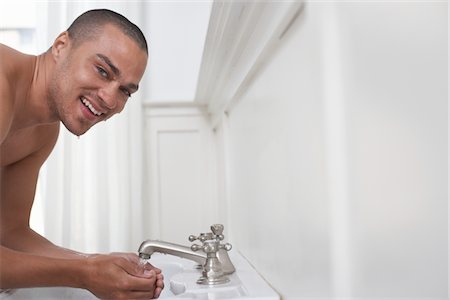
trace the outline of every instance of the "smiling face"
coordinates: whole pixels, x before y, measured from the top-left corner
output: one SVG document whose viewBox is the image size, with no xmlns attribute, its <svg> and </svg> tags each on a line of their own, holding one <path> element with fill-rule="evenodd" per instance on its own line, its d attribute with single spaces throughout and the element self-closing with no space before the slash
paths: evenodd
<svg viewBox="0 0 450 300">
<path fill-rule="evenodd" d="M 137 43 L 116 27 L 108 24 L 103 27 L 95 39 L 89 39 L 78 44 L 74 47 L 67 34 L 60 35 L 53 45 L 53 51 L 56 63 L 52 79 L 49 85 L 49 95 L 48 100 L 50 109 L 63 123 L 69 131 L 76 135 L 82 135 L 95 124 L 112 116 L 122 111 L 130 95 L 137 91 L 139 82 L 143 75 L 147 61 L 147 53 L 139 47 Z"/>
</svg>

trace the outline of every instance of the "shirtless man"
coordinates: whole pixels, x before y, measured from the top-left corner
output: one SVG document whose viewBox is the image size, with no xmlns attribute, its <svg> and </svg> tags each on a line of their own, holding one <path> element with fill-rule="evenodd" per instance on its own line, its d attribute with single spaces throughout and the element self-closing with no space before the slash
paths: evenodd
<svg viewBox="0 0 450 300">
<path fill-rule="evenodd" d="M 29 219 L 34 197 L 39 169 L 52 151 L 57 139 L 61 121 L 68 130 L 78 136 L 84 134 L 90 127 L 122 111 L 130 95 L 137 91 L 147 63 L 148 53 L 146 41 L 141 31 L 120 14 L 107 10 L 91 10 L 76 19 L 69 29 L 58 36 L 49 50 L 38 56 L 26 55 L 0 44 L 0 243 L 0 289 L 28 287 L 59 286 L 86 288 L 99 298 L 116 299 L 149 299 L 158 297 L 163 287 L 163 278 L 160 270 L 148 264 L 140 265 L 136 254 L 86 255 L 56 246 L 29 228 Z"/>
</svg>

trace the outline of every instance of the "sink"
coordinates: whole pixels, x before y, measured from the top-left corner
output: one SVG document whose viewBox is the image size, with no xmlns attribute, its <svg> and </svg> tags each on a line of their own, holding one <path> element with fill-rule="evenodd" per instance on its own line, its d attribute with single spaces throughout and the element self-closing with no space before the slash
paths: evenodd
<svg viewBox="0 0 450 300">
<path fill-rule="evenodd" d="M 204 300 L 233 299 L 260 300 L 280 300 L 279 296 L 250 265 L 243 255 L 233 249 L 229 255 L 237 271 L 228 276 L 230 280 L 228 283 L 211 286 L 197 284 L 196 282 L 201 275 L 201 270 L 197 269 L 198 264 L 193 261 L 171 255 L 158 253 L 154 253 L 149 262 L 163 271 L 165 287 L 159 299 L 171 299 L 175 300 L 182 299 Z M 51 288 L 32 288 L 18 289 L 11 293 L 0 293 L 0 299 L 77 299 L 98 299 L 87 290 L 73 288 L 59 287 Z"/>
<path fill-rule="evenodd" d="M 153 254 L 150 262 L 157 267 L 163 270 L 165 281 L 165 288 L 159 299 L 197 299 L 201 300 L 232 299 L 263 300 L 280 300 L 279 296 L 239 252 L 232 250 L 229 255 L 236 269 L 234 273 L 229 276 L 230 282 L 212 286 L 204 285 L 200 285 L 196 283 L 201 274 L 201 270 L 197 270 L 197 264 L 190 260 L 170 255 L 158 253 Z"/>
</svg>

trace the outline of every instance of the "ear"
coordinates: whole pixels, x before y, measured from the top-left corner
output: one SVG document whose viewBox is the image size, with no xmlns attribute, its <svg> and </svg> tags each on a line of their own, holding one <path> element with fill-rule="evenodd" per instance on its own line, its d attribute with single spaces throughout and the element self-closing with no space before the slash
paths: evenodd
<svg viewBox="0 0 450 300">
<path fill-rule="evenodd" d="M 69 32 L 65 31 L 58 35 L 58 36 L 55 40 L 52 46 L 51 50 L 52 56 L 55 61 L 66 55 L 64 54 L 68 51 L 70 44 Z"/>
</svg>

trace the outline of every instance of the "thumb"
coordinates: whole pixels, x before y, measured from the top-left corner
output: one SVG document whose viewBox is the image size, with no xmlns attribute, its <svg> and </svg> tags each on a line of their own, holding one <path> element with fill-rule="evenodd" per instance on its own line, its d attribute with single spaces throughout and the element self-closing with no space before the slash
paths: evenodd
<svg viewBox="0 0 450 300">
<path fill-rule="evenodd" d="M 130 275 L 138 277 L 148 277 L 148 275 L 144 274 L 144 267 L 138 263 L 131 261 L 124 257 L 119 257 L 116 261 L 117 264 L 126 272 Z"/>
<path fill-rule="evenodd" d="M 153 270 L 144 270 L 143 275 L 145 275 L 141 277 L 149 278 L 156 277 L 156 272 Z"/>
<path fill-rule="evenodd" d="M 126 269 L 125 267 L 126 272 L 133 276 L 139 277 L 148 278 L 156 277 L 156 272 L 153 270 L 149 270 L 145 268 L 142 264 L 136 263 L 129 261 L 127 261 L 125 265 L 127 265 Z"/>
</svg>

